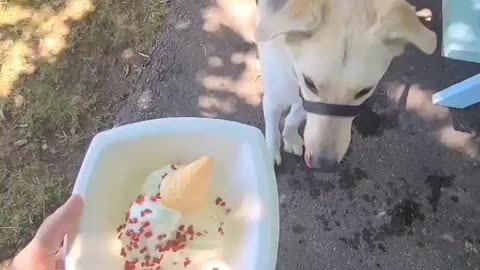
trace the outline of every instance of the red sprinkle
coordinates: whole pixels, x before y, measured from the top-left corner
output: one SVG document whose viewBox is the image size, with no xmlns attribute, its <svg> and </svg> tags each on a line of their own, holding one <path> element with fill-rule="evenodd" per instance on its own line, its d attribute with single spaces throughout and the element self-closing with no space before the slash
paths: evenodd
<svg viewBox="0 0 480 270">
<path fill-rule="evenodd" d="M 186 244 L 182 244 L 177 246 L 172 247 L 172 251 L 175 252 L 177 252 L 185 248 L 186 246 Z"/>
<path fill-rule="evenodd" d="M 150 255 L 145 255 L 144 260 L 145 258 L 145 263 L 147 266 L 151 263 L 149 262 L 151 258 Z"/>
<path fill-rule="evenodd" d="M 223 200 L 220 205 L 222 207 L 224 207 L 226 204 Z"/>
<path fill-rule="evenodd" d="M 161 234 L 163 235 L 159 235 L 157 238 L 158 240 L 162 240 L 162 239 L 166 238 L 166 234 Z"/>
<path fill-rule="evenodd" d="M 144 199 L 145 199 L 143 195 L 139 195 L 136 200 L 135 202 L 138 204 L 143 204 L 144 203 Z"/>
<path fill-rule="evenodd" d="M 186 233 L 190 235 L 190 240 L 193 240 L 193 238 L 195 234 L 193 227 L 193 225 L 189 225 L 187 229 Z"/>
<path fill-rule="evenodd" d="M 125 261 L 124 268 L 126 270 L 134 270 L 135 268 L 135 266 L 137 262 L 127 261 Z"/>
<path fill-rule="evenodd" d="M 156 202 L 158 200 L 160 200 L 158 199 L 160 198 L 155 195 L 151 195 L 150 198 L 151 201 Z"/>
<path fill-rule="evenodd" d="M 221 205 L 219 204 L 223 201 L 222 198 L 218 197 L 217 196 L 215 203 L 217 205 Z"/>
<path fill-rule="evenodd" d="M 140 233 L 137 233 L 139 234 L 134 233 L 131 238 L 132 241 L 137 242 L 139 241 L 140 237 Z"/>
<path fill-rule="evenodd" d="M 185 226 L 184 225 L 180 225 L 178 228 L 178 230 L 183 231 Z"/>
<path fill-rule="evenodd" d="M 138 220 L 137 218 L 132 218 L 134 219 L 130 219 L 129 222 L 129 223 L 134 224 L 135 224 L 139 221 Z"/>
<path fill-rule="evenodd" d="M 176 240 L 179 242 L 184 242 L 188 239 L 186 239 L 186 235 L 182 234 L 179 232 L 177 232 L 176 235 Z"/>
<path fill-rule="evenodd" d="M 184 266 L 185 267 L 187 267 L 191 262 L 191 260 L 187 257 L 186 259 L 185 257 Z"/>
<path fill-rule="evenodd" d="M 158 258 L 154 257 L 153 256 L 152 263 L 155 264 L 160 264 L 162 260 Z"/>
<path fill-rule="evenodd" d="M 133 242 L 132 245 L 134 249 L 138 249 L 139 245 L 138 247 L 138 242 Z"/>
<path fill-rule="evenodd" d="M 118 233 L 120 233 L 126 225 L 124 224 L 122 224 L 118 226 L 116 230 L 117 230 Z"/>
<path fill-rule="evenodd" d="M 143 247 L 145 248 L 142 248 L 139 252 L 142 254 L 146 252 L 147 250 L 148 252 L 148 248 L 147 247 Z"/>
<path fill-rule="evenodd" d="M 170 167 L 172 170 L 177 170 L 177 167 L 173 164 L 171 164 Z"/>
<path fill-rule="evenodd" d="M 153 236 L 153 233 L 150 231 L 147 232 L 143 235 L 147 238 L 149 238 Z"/>
</svg>

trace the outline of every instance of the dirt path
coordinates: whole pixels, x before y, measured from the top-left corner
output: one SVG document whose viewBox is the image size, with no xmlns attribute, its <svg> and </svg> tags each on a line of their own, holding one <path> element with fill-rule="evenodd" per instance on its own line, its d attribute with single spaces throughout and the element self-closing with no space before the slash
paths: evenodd
<svg viewBox="0 0 480 270">
<path fill-rule="evenodd" d="M 117 116 L 117 122 L 121 124 L 151 118 L 171 116 L 196 116 L 217 117 L 245 122 L 258 126 L 262 124 L 261 113 L 258 109 L 261 101 L 261 84 L 259 66 L 256 56 L 256 49 L 253 43 L 248 41 L 239 33 L 231 29 L 229 24 L 233 19 L 231 13 L 215 3 L 207 1 L 175 1 L 166 23 L 164 31 L 152 55 L 152 60 L 150 64 L 137 79 L 135 92 Z M 254 5 L 245 1 L 235 1 L 230 4 L 237 4 L 253 11 Z M 250 21 L 245 20 L 245 25 Z"/>
<path fill-rule="evenodd" d="M 370 109 L 356 121 L 352 148 L 340 170 L 336 174 L 324 175 L 305 169 L 301 160 L 287 155 L 284 163 L 278 170 L 278 180 L 281 205 L 281 228 L 278 269 L 362 269 L 480 269 L 480 210 L 477 206 L 480 202 L 480 168 L 474 161 L 478 156 L 478 146 L 471 135 L 454 131 L 451 122 L 451 115 L 447 109 L 430 104 L 431 93 L 480 70 L 478 66 L 447 61 L 438 55 L 427 57 L 412 49 L 404 56 L 394 62 L 378 93 L 371 101 Z M 201 116 L 225 118 L 263 127 L 260 104 L 261 87 L 255 48 L 249 41 L 251 2 L 239 0 L 222 1 L 208 0 L 191 1 L 179 0 L 174 2 L 166 27 L 154 51 L 149 68 L 136 78 L 135 91 L 117 117 L 118 124 L 153 118 L 171 116 Z M 440 27 L 440 1 L 414 1 L 418 10 L 426 8 L 434 12 L 429 26 L 438 31 Z"/>
</svg>

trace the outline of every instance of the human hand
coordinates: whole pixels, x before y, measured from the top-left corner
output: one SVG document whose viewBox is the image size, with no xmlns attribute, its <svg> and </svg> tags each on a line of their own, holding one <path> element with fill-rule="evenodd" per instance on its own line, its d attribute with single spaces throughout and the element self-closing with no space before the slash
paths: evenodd
<svg viewBox="0 0 480 270">
<path fill-rule="evenodd" d="M 73 195 L 68 199 L 66 203 L 59 208 L 42 223 L 37 232 L 33 240 L 14 258 L 12 265 L 12 270 L 61 270 L 65 269 L 64 260 L 64 247 L 61 247 L 64 236 L 69 233 L 74 231 L 79 224 L 83 208 L 83 201 L 80 195 Z"/>
</svg>

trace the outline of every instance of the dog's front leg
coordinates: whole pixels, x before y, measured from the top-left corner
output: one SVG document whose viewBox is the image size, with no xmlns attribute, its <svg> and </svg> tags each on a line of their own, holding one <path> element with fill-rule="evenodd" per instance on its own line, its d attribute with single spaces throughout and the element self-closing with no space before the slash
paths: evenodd
<svg viewBox="0 0 480 270">
<path fill-rule="evenodd" d="M 303 108 L 301 101 L 292 105 L 290 111 L 285 120 L 285 123 L 282 135 L 284 139 L 284 148 L 285 152 L 293 154 L 300 156 L 303 154 L 303 147 L 304 143 L 303 139 L 300 135 L 298 130 L 301 123 L 305 120 L 306 114 Z"/>
<path fill-rule="evenodd" d="M 278 166 L 281 162 L 280 147 L 281 139 L 279 125 L 281 117 L 282 112 L 286 109 L 287 106 L 280 104 L 276 103 L 274 99 L 267 94 L 265 94 L 263 98 L 263 109 L 265 124 L 265 134 L 267 146 L 268 149 L 272 158 L 272 162 L 275 162 Z"/>
<path fill-rule="evenodd" d="M 292 73 L 292 68 L 284 50 L 273 42 L 258 44 L 264 88 L 263 106 L 265 123 L 265 135 L 268 149 L 272 158 L 272 163 L 281 164 L 281 158 L 280 149 L 281 141 L 281 137 L 279 124 L 282 112 L 286 110 L 298 96 L 298 85 L 296 79 Z"/>
</svg>

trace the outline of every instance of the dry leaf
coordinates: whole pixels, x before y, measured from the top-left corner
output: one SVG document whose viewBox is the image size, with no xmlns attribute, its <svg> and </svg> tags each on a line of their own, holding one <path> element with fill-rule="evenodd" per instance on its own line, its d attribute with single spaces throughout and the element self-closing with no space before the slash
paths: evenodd
<svg viewBox="0 0 480 270">
<path fill-rule="evenodd" d="M 28 143 L 27 139 L 23 139 L 15 141 L 13 145 L 17 147 L 23 146 L 27 144 Z"/>
</svg>

